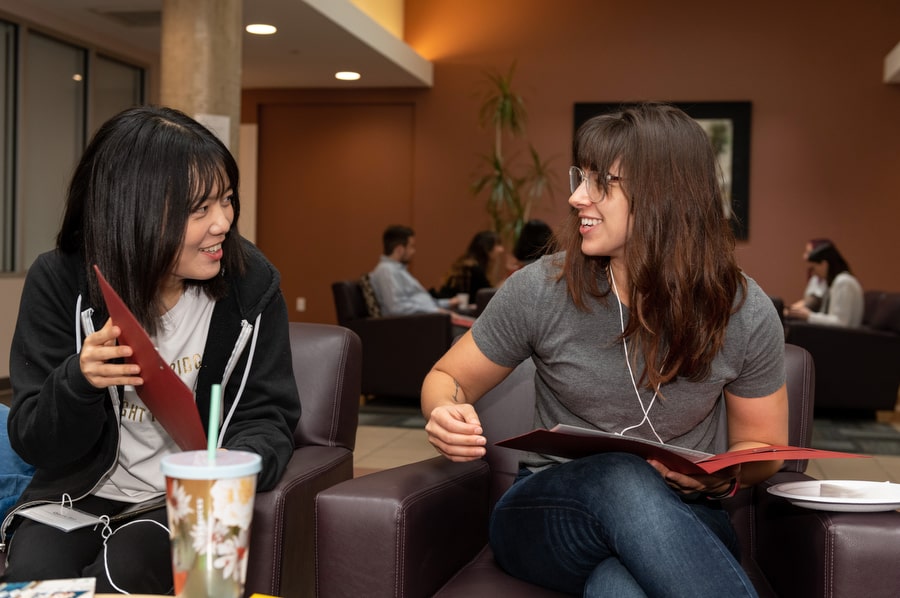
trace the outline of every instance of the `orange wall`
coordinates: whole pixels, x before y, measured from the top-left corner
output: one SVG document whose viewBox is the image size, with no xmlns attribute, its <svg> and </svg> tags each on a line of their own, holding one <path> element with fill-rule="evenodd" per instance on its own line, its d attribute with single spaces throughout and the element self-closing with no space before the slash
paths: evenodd
<svg viewBox="0 0 900 598">
<path fill-rule="evenodd" d="M 256 123 L 259 106 L 274 103 L 335 102 L 408 102 L 414 105 L 414 151 L 410 225 L 416 229 L 419 250 L 413 270 L 427 287 L 437 283 L 450 261 L 461 252 L 473 233 L 488 226 L 482 198 L 474 198 L 468 188 L 492 137 L 478 126 L 479 87 L 486 69 L 505 69 L 516 60 L 515 86 L 527 101 L 529 138 L 544 157 L 552 157 L 560 175 L 554 198 L 541 205 L 536 215 L 556 224 L 562 220 L 567 192 L 564 174 L 570 159 L 573 103 L 634 100 L 705 101 L 748 100 L 753 103 L 750 172 L 750 239 L 737 245 L 740 263 L 769 293 L 791 299 L 801 294 L 805 269 L 799 255 L 807 238 L 832 237 L 866 289 L 900 290 L 900 252 L 896 238 L 900 215 L 900 86 L 881 83 L 884 56 L 900 41 L 900 1 L 863 0 L 859 2 L 769 1 L 736 4 L 700 0 L 684 3 L 656 0 L 630 3 L 592 0 L 406 0 L 406 41 L 435 65 L 434 87 L 429 90 L 360 90 L 346 91 L 252 90 L 244 92 L 242 121 Z M 258 204 L 290 213 L 290 193 L 260 195 Z M 342 227 L 327 213 L 302 215 L 332 228 L 335 246 L 341 246 Z M 347 260 L 337 251 L 323 253 L 339 272 Z M 381 224 L 371 230 L 374 266 Z"/>
</svg>

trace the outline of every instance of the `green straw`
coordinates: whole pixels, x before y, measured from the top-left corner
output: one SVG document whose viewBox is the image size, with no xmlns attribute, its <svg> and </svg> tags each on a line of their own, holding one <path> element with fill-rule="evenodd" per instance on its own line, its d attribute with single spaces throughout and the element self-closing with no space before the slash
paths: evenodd
<svg viewBox="0 0 900 598">
<path fill-rule="evenodd" d="M 209 461 L 215 461 L 217 446 L 217 442 L 218 428 L 221 410 L 221 387 L 218 383 L 211 386 L 210 411 L 208 426 L 208 457 Z"/>
</svg>

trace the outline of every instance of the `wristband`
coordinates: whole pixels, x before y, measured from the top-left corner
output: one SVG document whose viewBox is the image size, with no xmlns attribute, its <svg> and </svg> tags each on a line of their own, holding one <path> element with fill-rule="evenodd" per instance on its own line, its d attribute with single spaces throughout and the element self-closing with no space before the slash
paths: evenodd
<svg viewBox="0 0 900 598">
<path fill-rule="evenodd" d="M 728 488 L 720 493 L 714 494 L 706 494 L 706 498 L 709 500 L 720 500 L 728 498 L 735 496 L 739 489 L 739 483 L 737 477 L 732 478 L 731 482 Z"/>
</svg>

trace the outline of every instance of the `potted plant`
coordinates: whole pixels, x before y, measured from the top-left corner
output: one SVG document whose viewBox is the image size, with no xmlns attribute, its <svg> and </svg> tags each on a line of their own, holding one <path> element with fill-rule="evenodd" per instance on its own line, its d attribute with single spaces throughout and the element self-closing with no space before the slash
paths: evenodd
<svg viewBox="0 0 900 598">
<path fill-rule="evenodd" d="M 513 90 L 512 83 L 515 67 L 515 61 L 506 73 L 491 71 L 485 74 L 486 90 L 480 107 L 479 118 L 481 126 L 494 130 L 492 153 L 483 157 L 485 164 L 484 172 L 474 181 L 472 188 L 475 194 L 487 193 L 486 207 L 491 219 L 493 230 L 499 234 L 507 247 L 513 247 L 524 224 L 529 220 L 532 207 L 545 195 L 549 193 L 553 178 L 548 167 L 549 161 L 543 161 L 534 147 L 528 142 L 528 160 L 520 160 L 519 146 L 514 144 L 512 153 L 505 153 L 504 141 L 520 140 L 524 134 L 527 115 L 524 98 Z"/>
</svg>

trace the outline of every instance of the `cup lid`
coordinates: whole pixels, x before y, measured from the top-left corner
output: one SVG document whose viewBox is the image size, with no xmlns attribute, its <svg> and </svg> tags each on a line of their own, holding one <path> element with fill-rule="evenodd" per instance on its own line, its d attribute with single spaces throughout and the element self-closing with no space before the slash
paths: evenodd
<svg viewBox="0 0 900 598">
<path fill-rule="evenodd" d="M 161 471 L 168 477 L 197 480 L 234 478 L 257 474 L 261 469 L 261 457 L 254 453 L 238 450 L 216 451 L 214 460 L 209 459 L 208 451 L 201 450 L 170 454 L 161 459 Z"/>
</svg>

